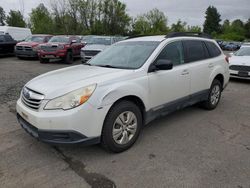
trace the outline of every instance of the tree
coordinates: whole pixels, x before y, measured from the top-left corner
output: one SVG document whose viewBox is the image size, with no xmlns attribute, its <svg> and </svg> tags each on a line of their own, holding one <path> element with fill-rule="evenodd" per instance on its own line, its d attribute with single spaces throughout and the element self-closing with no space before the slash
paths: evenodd
<svg viewBox="0 0 250 188">
<path fill-rule="evenodd" d="M 188 26 L 187 28 L 187 32 L 195 32 L 200 33 L 202 31 L 201 27 L 197 26 Z"/>
<path fill-rule="evenodd" d="M 9 15 L 7 17 L 6 22 L 9 26 L 20 27 L 25 27 L 26 25 L 25 21 L 24 20 L 23 16 L 20 11 L 18 11 L 10 10 Z"/>
<path fill-rule="evenodd" d="M 5 13 L 4 9 L 1 7 L 0 8 L 0 25 L 5 25 L 6 16 Z"/>
<path fill-rule="evenodd" d="M 179 19 L 176 24 L 173 23 L 171 27 L 171 31 L 174 32 L 185 32 L 186 31 L 186 27 L 187 23 L 185 22 L 183 22 Z"/>
<path fill-rule="evenodd" d="M 133 33 L 138 34 L 150 35 L 151 34 L 166 34 L 168 30 L 167 25 L 167 17 L 164 15 L 165 14 L 157 9 L 153 9 L 147 13 L 139 16 L 134 20 L 133 27 Z"/>
<path fill-rule="evenodd" d="M 203 31 L 206 33 L 210 34 L 215 33 L 220 33 L 221 29 L 220 20 L 221 22 L 221 16 L 215 7 L 211 6 L 209 6 L 206 11 L 205 14 L 206 14 L 205 19 L 204 26 L 203 24 L 204 28 Z"/>
<path fill-rule="evenodd" d="M 53 20 L 47 8 L 46 8 L 43 3 L 39 4 L 37 8 L 33 9 L 30 15 L 30 24 L 32 32 L 33 33 L 45 33 L 49 34 L 53 33 Z"/>
<path fill-rule="evenodd" d="M 244 26 L 245 28 L 246 33 L 245 34 L 246 38 L 250 39 L 250 17 L 247 22 L 246 22 Z"/>
</svg>

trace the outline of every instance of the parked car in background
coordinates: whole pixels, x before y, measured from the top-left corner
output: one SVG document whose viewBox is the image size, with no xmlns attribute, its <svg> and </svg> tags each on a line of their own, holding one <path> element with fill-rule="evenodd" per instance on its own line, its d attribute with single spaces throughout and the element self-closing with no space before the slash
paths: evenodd
<svg viewBox="0 0 250 188">
<path fill-rule="evenodd" d="M 113 152 L 121 152 L 131 147 L 137 140 L 144 125 L 159 117 L 164 116 L 179 109 L 198 103 L 208 110 L 214 110 L 219 103 L 223 89 L 227 86 L 229 78 L 228 62 L 224 54 L 214 40 L 204 38 L 202 34 L 193 35 L 173 34 L 165 36 L 152 36 L 129 39 L 113 45 L 95 57 L 87 64 L 70 67 L 44 74 L 28 82 L 23 88 L 16 106 L 17 116 L 20 124 L 28 133 L 37 139 L 52 144 L 94 144 L 101 143 L 103 147 Z"/>
<path fill-rule="evenodd" d="M 21 41 L 25 40 L 28 36 L 32 35 L 31 30 L 28 28 L 13 27 L 7 26 L 0 26 L 0 34 L 7 34 L 11 35 L 12 38 L 17 41 Z"/>
<path fill-rule="evenodd" d="M 14 48 L 17 42 L 8 34 L 0 34 L 0 54 L 2 55 L 13 54 L 14 52 Z"/>
<path fill-rule="evenodd" d="M 229 64 L 230 76 L 235 78 L 250 79 L 250 45 L 248 46 L 242 46 L 237 52 L 233 53 L 229 59 Z"/>
<path fill-rule="evenodd" d="M 82 36 L 81 39 L 82 43 L 86 44 L 85 45 L 91 42 L 92 38 L 97 36 L 95 35 L 84 35 L 86 36 Z"/>
<path fill-rule="evenodd" d="M 123 38 L 122 37 L 110 36 L 93 36 L 89 41 L 86 46 L 84 46 L 81 50 L 81 57 L 82 63 L 84 63 L 88 61 L 98 54 L 99 53 L 104 50 L 108 47 L 117 42 L 123 40 Z"/>
<path fill-rule="evenodd" d="M 52 35 L 32 35 L 28 37 L 27 37 L 24 42 L 18 42 L 15 48 L 15 53 L 18 58 L 29 57 L 38 57 L 38 53 L 39 45 L 42 44 L 46 43 L 51 39 Z"/>
<path fill-rule="evenodd" d="M 227 43 L 224 47 L 223 50 L 230 51 L 234 51 L 240 48 L 239 47 L 237 44 L 233 42 L 231 42 Z"/>
<path fill-rule="evenodd" d="M 79 37 L 75 36 L 67 36 L 61 35 L 59 36 L 55 36 L 51 38 L 48 42 L 49 43 L 39 45 L 38 55 L 40 60 L 40 63 L 47 63 L 53 60 L 62 60 L 66 63 L 70 64 L 73 63 L 74 58 L 79 57 L 80 57 L 81 48 L 84 46 Z"/>
</svg>

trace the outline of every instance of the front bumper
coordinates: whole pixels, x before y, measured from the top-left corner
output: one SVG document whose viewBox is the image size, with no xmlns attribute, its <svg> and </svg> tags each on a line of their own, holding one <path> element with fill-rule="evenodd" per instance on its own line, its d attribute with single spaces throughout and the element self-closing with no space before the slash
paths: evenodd
<svg viewBox="0 0 250 188">
<path fill-rule="evenodd" d="M 28 122 L 18 114 L 17 113 L 17 118 L 19 123 L 24 130 L 33 137 L 40 141 L 51 144 L 78 144 L 91 145 L 96 144 L 100 142 L 100 137 L 90 138 L 89 138 L 82 134 L 74 131 L 62 131 L 56 130 L 58 131 L 45 130 L 41 130 L 35 127 Z"/>
<path fill-rule="evenodd" d="M 108 111 L 111 106 L 106 106 L 100 109 L 95 108 L 90 104 L 86 103 L 76 108 L 69 110 L 43 110 L 46 101 L 41 105 L 40 109 L 36 110 L 30 108 L 23 104 L 20 99 L 17 102 L 16 109 L 19 122 L 26 131 L 34 137 L 42 141 L 53 144 L 69 144 L 82 143 L 91 144 L 98 143 L 101 135 L 104 120 Z"/>
<path fill-rule="evenodd" d="M 40 51 L 39 50 L 38 55 L 40 58 L 53 59 L 60 59 L 64 58 L 67 54 L 67 51 L 63 50 L 57 50 L 59 51 L 52 52 L 48 52 Z"/>
<path fill-rule="evenodd" d="M 15 50 L 15 53 L 17 57 L 38 57 L 38 53 L 37 52 L 32 50 L 32 51 L 17 50 Z"/>
<path fill-rule="evenodd" d="M 238 78 L 243 79 L 250 80 L 250 72 L 245 71 L 241 71 L 231 70 L 230 68 L 229 72 L 230 70 L 230 77 L 233 78 Z"/>
</svg>

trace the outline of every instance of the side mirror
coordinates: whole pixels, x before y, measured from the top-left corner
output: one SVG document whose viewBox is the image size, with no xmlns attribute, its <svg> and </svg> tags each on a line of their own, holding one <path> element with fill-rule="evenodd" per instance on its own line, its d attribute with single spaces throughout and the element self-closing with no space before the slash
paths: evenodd
<svg viewBox="0 0 250 188">
<path fill-rule="evenodd" d="M 71 44 L 77 43 L 77 40 L 73 40 L 72 39 Z"/>
<path fill-rule="evenodd" d="M 149 67 L 149 72 L 152 72 L 160 70 L 171 70 L 173 67 L 173 62 L 172 64 L 171 60 L 160 59 L 156 61 L 156 63 L 151 64 L 150 69 Z"/>
</svg>

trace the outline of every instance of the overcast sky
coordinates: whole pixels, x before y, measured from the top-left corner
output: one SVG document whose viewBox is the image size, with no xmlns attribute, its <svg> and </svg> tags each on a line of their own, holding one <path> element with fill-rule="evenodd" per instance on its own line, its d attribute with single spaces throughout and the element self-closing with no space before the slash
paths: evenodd
<svg viewBox="0 0 250 188">
<path fill-rule="evenodd" d="M 130 15 L 135 16 L 142 14 L 154 8 L 157 8 L 164 12 L 168 19 L 170 24 L 171 24 L 179 19 L 185 21 L 190 25 L 202 25 L 204 21 L 204 13 L 206 9 L 210 4 L 216 7 L 222 16 L 222 19 L 230 19 L 228 20 L 238 19 L 247 20 L 250 16 L 250 0 L 120 0 L 127 4 L 127 8 Z M 51 1 L 55 0 L 0 0 L 0 4 L 5 10 L 7 13 L 11 9 L 21 10 L 24 9 L 25 18 L 29 16 L 27 15 L 32 11 L 30 10 L 35 7 L 42 2 L 49 7 Z M 24 8 L 21 6 L 23 1 Z"/>
</svg>

